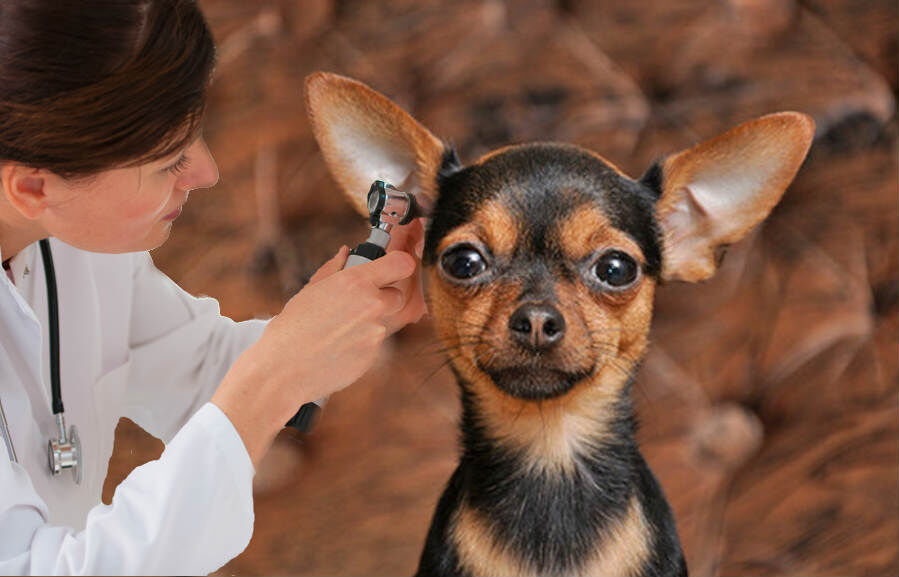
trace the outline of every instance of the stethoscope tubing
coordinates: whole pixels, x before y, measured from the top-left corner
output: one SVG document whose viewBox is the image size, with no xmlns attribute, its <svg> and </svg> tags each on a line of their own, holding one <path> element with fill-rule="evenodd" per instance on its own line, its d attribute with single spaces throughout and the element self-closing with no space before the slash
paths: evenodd
<svg viewBox="0 0 899 577">
<path fill-rule="evenodd" d="M 59 318 L 57 288 L 55 270 L 49 240 L 45 238 L 40 240 L 39 242 L 45 273 L 48 303 L 50 360 L 50 371 L 52 398 L 52 411 L 54 415 L 65 412 L 61 394 L 59 348 Z"/>
</svg>

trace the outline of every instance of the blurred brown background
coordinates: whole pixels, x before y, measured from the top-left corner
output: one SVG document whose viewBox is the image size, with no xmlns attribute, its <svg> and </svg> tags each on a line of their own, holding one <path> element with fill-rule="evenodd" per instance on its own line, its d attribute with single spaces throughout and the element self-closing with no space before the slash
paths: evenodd
<svg viewBox="0 0 899 577">
<path fill-rule="evenodd" d="M 592 147 L 636 177 L 657 157 L 680 149 L 754 116 L 789 108 L 810 113 L 819 127 L 811 154 L 781 204 L 752 237 L 731 249 L 717 278 L 700 286 L 670 285 L 659 290 L 651 350 L 635 387 L 643 449 L 672 503 L 693 575 L 899 575 L 899 280 L 899 202 L 897 198 L 897 3 L 889 0 L 646 0 L 639 2 L 448 0 L 264 0 L 200 0 L 218 41 L 219 59 L 205 134 L 223 175 L 217 188 L 193 194 L 168 243 L 153 253 L 157 266 L 192 293 L 214 295 L 232 319 L 271 316 L 342 243 L 353 245 L 365 237 L 365 224 L 343 200 L 322 163 L 305 118 L 301 86 L 305 74 L 320 68 L 357 77 L 390 96 L 456 147 L 467 162 L 498 145 L 531 140 L 562 140 Z M 283 432 L 256 478 L 256 529 L 249 549 L 222 569 L 221 574 L 392 575 L 413 573 L 433 509 L 456 462 L 457 389 L 425 321 L 398 334 L 377 366 L 362 381 L 333 397 L 317 430 L 307 437 Z M 163 446 L 127 420 L 120 422 L 104 500 L 133 467 L 157 457 Z"/>
</svg>

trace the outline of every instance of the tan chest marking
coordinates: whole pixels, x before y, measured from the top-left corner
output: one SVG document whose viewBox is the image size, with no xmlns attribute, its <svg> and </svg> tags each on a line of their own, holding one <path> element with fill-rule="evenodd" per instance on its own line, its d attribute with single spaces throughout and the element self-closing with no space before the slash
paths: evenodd
<svg viewBox="0 0 899 577">
<path fill-rule="evenodd" d="M 638 576 L 649 558 L 650 552 L 649 544 L 650 528 L 637 497 L 633 496 L 630 501 L 628 509 L 622 518 L 605 529 L 602 541 L 588 561 L 583 566 L 580 575 L 615 576 Z"/>
<path fill-rule="evenodd" d="M 488 525 L 478 513 L 464 505 L 455 513 L 451 536 L 457 552 L 460 566 L 473 575 L 480 577 L 503 577 L 534 574 L 533 568 L 529 566 L 505 545 L 498 542 Z"/>
<path fill-rule="evenodd" d="M 636 495 L 630 499 L 628 508 L 622 517 L 606 526 L 596 540 L 596 547 L 593 553 L 581 567 L 566 573 L 572 575 L 614 577 L 638 576 L 650 555 L 649 542 L 649 526 Z M 455 514 L 451 534 L 451 538 L 456 549 L 461 567 L 476 576 L 491 577 L 544 575 L 500 541 L 480 514 L 463 505 Z"/>
</svg>

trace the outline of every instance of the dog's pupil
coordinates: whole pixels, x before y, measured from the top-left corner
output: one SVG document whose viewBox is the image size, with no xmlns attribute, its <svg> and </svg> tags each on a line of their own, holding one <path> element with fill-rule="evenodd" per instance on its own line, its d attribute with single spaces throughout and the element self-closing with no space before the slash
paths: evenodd
<svg viewBox="0 0 899 577">
<path fill-rule="evenodd" d="M 620 287 L 629 284 L 635 280 L 637 273 L 637 266 L 635 262 L 631 257 L 624 253 L 619 251 L 612 251 L 603 255 L 596 264 L 596 275 L 603 282 L 614 287 Z"/>
<path fill-rule="evenodd" d="M 466 279 L 474 277 L 484 271 L 486 265 L 480 253 L 471 248 L 460 248 L 445 254 L 442 260 L 442 264 L 445 271 L 455 278 Z"/>
</svg>

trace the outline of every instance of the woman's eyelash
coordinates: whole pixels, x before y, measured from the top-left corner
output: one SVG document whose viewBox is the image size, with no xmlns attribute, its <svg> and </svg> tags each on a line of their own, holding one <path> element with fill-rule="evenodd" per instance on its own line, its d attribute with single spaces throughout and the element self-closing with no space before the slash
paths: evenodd
<svg viewBox="0 0 899 577">
<path fill-rule="evenodd" d="M 168 172 L 174 175 L 179 175 L 188 167 L 190 162 L 186 155 L 182 155 L 175 164 L 167 168 Z"/>
</svg>

